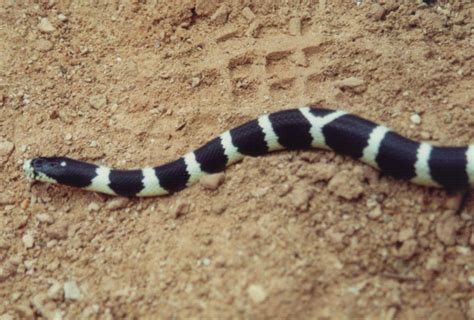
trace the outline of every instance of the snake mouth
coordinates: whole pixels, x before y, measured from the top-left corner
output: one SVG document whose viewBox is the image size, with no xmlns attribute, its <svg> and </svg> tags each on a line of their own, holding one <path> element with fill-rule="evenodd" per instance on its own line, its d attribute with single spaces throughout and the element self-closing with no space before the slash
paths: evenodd
<svg viewBox="0 0 474 320">
<path fill-rule="evenodd" d="M 30 159 L 23 161 L 23 163 L 22 168 L 24 173 L 27 178 L 31 180 L 35 180 L 36 176 L 36 173 L 34 169 L 31 164 L 32 160 Z"/>
</svg>

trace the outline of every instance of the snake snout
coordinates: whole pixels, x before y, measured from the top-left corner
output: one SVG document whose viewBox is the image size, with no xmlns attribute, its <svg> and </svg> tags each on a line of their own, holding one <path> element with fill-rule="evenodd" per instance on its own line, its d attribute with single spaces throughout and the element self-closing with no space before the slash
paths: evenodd
<svg viewBox="0 0 474 320">
<path fill-rule="evenodd" d="M 44 166 L 45 160 L 41 158 L 36 158 L 31 160 L 31 166 L 35 169 L 40 169 Z"/>
</svg>

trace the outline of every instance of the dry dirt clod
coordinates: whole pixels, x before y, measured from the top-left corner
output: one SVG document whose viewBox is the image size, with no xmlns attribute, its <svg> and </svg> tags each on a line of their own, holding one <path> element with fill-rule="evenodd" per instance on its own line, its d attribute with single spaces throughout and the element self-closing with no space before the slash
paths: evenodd
<svg viewBox="0 0 474 320">
<path fill-rule="evenodd" d="M 259 21 L 255 20 L 249 26 L 245 33 L 246 36 L 249 37 L 258 37 L 260 29 L 261 29 L 261 25 Z"/>
<path fill-rule="evenodd" d="M 338 171 L 338 170 L 337 166 L 330 164 L 326 164 L 320 163 L 322 164 L 316 164 L 312 173 L 311 177 L 314 182 L 323 181 L 327 181 L 333 178 L 333 177 Z"/>
<path fill-rule="evenodd" d="M 40 39 L 36 41 L 35 46 L 38 51 L 45 52 L 49 51 L 53 49 L 53 44 L 51 41 L 44 39 Z"/>
<path fill-rule="evenodd" d="M 217 174 L 212 174 L 203 176 L 200 180 L 200 184 L 205 188 L 211 190 L 216 190 L 223 183 L 225 179 L 225 175 L 222 173 L 215 173 Z"/>
<path fill-rule="evenodd" d="M 226 4 L 224 4 L 220 7 L 219 7 L 211 17 L 211 22 L 212 22 L 218 25 L 222 25 L 226 23 L 231 10 Z"/>
<path fill-rule="evenodd" d="M 87 206 L 87 210 L 90 212 L 96 212 L 100 210 L 101 206 L 96 202 L 92 202 Z"/>
<path fill-rule="evenodd" d="M 343 90 L 348 90 L 352 91 L 356 93 L 360 93 L 364 92 L 367 88 L 366 86 L 366 82 L 362 79 L 354 77 L 350 77 L 345 79 L 337 81 L 334 82 L 334 86 Z"/>
<path fill-rule="evenodd" d="M 458 231 L 463 226 L 463 222 L 456 216 L 452 216 L 440 221 L 436 225 L 436 234 L 438 238 L 443 244 L 448 245 L 454 245 L 456 241 L 456 235 Z"/>
<path fill-rule="evenodd" d="M 294 36 L 295 36 L 301 35 L 301 19 L 296 17 L 292 18 L 291 18 L 289 22 L 289 33 Z"/>
<path fill-rule="evenodd" d="M 218 4 L 219 3 L 215 1 L 203 0 L 196 0 L 195 2 L 195 6 L 196 14 L 200 16 L 207 16 L 216 11 Z"/>
<path fill-rule="evenodd" d="M 108 201 L 105 206 L 107 210 L 111 211 L 125 208 L 128 204 L 130 202 L 128 198 L 122 197 L 117 197 Z"/>
<path fill-rule="evenodd" d="M 11 142 L 7 140 L 2 140 L 4 141 L 0 141 L 0 164 L 1 164 L 7 161 L 14 149 L 15 145 Z"/>
<path fill-rule="evenodd" d="M 292 191 L 290 195 L 290 197 L 291 201 L 296 208 L 302 211 L 307 211 L 309 207 L 310 201 L 313 196 L 314 192 L 307 186 L 295 186 Z"/>
<path fill-rule="evenodd" d="M 10 192 L 4 192 L 0 193 L 0 205 L 6 205 L 15 203 L 15 199 L 14 195 Z"/>
<path fill-rule="evenodd" d="M 354 175 L 351 171 L 345 170 L 336 174 L 330 181 L 328 185 L 328 190 L 340 197 L 348 200 L 352 200 L 358 198 L 364 192 L 364 188 L 358 177 Z"/>
<path fill-rule="evenodd" d="M 242 15 L 249 21 L 253 21 L 255 19 L 255 15 L 249 7 L 245 7 L 242 11 Z"/>
<path fill-rule="evenodd" d="M 69 225 L 67 222 L 59 221 L 57 222 L 46 229 L 46 233 L 50 240 L 63 240 L 67 238 L 68 234 L 68 229 Z"/>
<path fill-rule="evenodd" d="M 189 212 L 190 206 L 189 204 L 183 201 L 178 201 L 175 205 L 170 208 L 170 214 L 176 219 L 177 219 L 185 215 Z"/>
</svg>

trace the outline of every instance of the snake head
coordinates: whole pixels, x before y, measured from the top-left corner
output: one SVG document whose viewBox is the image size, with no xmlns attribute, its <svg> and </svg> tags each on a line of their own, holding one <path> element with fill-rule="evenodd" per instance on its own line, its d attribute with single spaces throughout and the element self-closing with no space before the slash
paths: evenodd
<svg viewBox="0 0 474 320">
<path fill-rule="evenodd" d="M 62 177 L 67 170 L 68 159 L 63 157 L 40 157 L 29 160 L 26 160 L 23 164 L 23 170 L 26 176 L 31 179 L 34 180 L 52 183 L 58 183 L 58 177 Z"/>
</svg>

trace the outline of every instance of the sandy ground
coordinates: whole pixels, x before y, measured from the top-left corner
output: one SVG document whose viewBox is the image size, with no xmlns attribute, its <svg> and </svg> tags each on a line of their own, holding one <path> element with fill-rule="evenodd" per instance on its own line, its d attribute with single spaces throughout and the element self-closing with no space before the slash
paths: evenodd
<svg viewBox="0 0 474 320">
<path fill-rule="evenodd" d="M 226 170 L 223 183 L 215 188 L 200 184 L 172 196 L 150 199 L 117 199 L 64 187 L 27 183 L 20 170 L 22 160 L 39 155 L 62 155 L 122 168 L 161 164 L 193 149 L 222 132 L 263 113 L 313 103 L 346 110 L 388 126 L 409 137 L 440 144 L 463 145 L 474 142 L 474 76 L 473 5 L 468 1 L 312 1 L 129 1 L 94 1 L 78 6 L 79 1 L 59 0 L 26 5 L 26 1 L 2 0 L 0 9 L 0 319 L 112 319 L 116 318 L 209 319 L 474 319 L 474 201 L 469 201 L 461 214 L 455 214 L 461 196 L 385 178 L 365 165 L 327 151 L 281 153 L 246 160 Z"/>
</svg>

